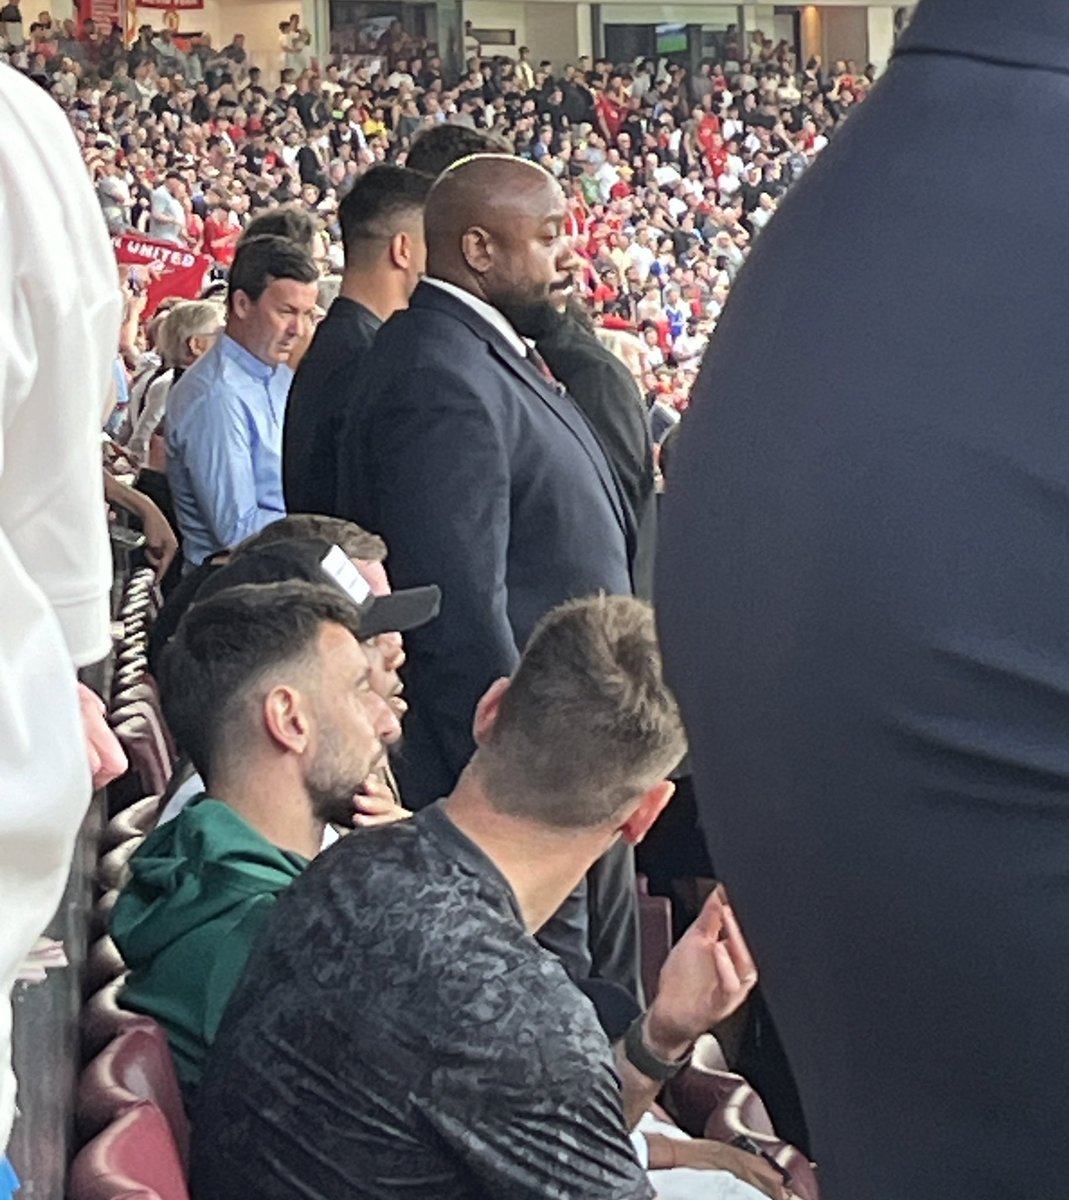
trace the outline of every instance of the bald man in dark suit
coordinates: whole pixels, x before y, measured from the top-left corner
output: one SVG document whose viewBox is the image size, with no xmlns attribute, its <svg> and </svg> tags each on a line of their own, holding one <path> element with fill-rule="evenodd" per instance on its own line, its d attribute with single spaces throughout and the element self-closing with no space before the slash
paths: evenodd
<svg viewBox="0 0 1069 1200">
<path fill-rule="evenodd" d="M 1057 1200 L 1069 1196 L 1069 593 L 1069 219 L 1069 165 L 1056 153 L 1069 127 L 1069 4 L 1061 0 L 922 0 L 886 76 L 781 208 L 738 280 L 682 432 L 664 519 L 659 598 L 668 669 L 687 716 L 706 835 L 759 962 L 766 995 L 797 1076 L 827 1200 Z M 1026 220 L 1007 207 L 1006 177 L 1028 180 Z M 799 301 L 819 287 L 819 307 Z"/>
<path fill-rule="evenodd" d="M 339 512 L 356 520 L 357 513 L 388 540 L 392 581 L 434 578 L 442 589 L 442 612 L 435 638 L 408 637 L 406 743 L 396 763 L 405 802 L 418 809 L 449 793 L 473 752 L 472 720 L 478 699 L 494 679 L 511 673 L 537 621 L 562 602 L 600 592 L 629 595 L 635 534 L 633 516 L 602 446 L 578 407 L 549 376 L 530 343 L 570 287 L 575 258 L 566 230 L 566 198 L 554 178 L 530 162 L 492 153 L 462 160 L 439 178 L 426 205 L 427 276 L 415 290 L 408 309 L 391 317 L 377 334 L 358 400 L 350 409 L 340 447 Z M 593 868 L 589 897 L 585 884 L 540 935 L 578 978 L 599 975 L 640 993 L 633 853 L 621 842 Z"/>
</svg>

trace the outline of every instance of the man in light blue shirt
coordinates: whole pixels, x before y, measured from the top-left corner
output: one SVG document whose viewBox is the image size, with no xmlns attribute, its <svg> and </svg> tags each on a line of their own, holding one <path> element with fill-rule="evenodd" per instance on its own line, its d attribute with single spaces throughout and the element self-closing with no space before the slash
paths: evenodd
<svg viewBox="0 0 1069 1200">
<path fill-rule="evenodd" d="M 176 172 L 169 172 L 163 183 L 152 192 L 149 231 L 150 238 L 180 244 L 186 228 L 186 213 L 180 199 L 185 187 L 182 177 Z"/>
<path fill-rule="evenodd" d="M 176 382 L 168 396 L 166 420 L 167 472 L 187 565 L 196 565 L 252 535 L 285 514 L 281 475 L 282 433 L 287 397 L 294 374 L 286 360 L 308 329 L 317 297 L 318 270 L 308 253 L 282 237 L 256 237 L 240 244 L 229 278 L 228 315 L 225 330 L 214 346 Z"/>
</svg>

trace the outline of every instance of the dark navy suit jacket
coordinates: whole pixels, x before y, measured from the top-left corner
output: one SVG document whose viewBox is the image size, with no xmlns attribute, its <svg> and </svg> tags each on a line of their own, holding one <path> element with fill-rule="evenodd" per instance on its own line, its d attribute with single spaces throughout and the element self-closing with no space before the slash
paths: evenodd
<svg viewBox="0 0 1069 1200">
<path fill-rule="evenodd" d="M 827 1200 L 992 1200 L 1069 1196 L 1069 347 L 1069 156 L 1069 5 L 1062 0 L 923 0 L 887 74 L 784 203 L 740 274 L 685 420 L 666 499 L 658 594 L 669 673 L 685 708 L 705 833 L 755 951 L 770 1006 L 795 1069 Z"/>
<path fill-rule="evenodd" d="M 421 284 L 407 309 L 391 318 L 377 334 L 359 404 L 354 405 L 339 448 L 339 511 L 386 538 L 391 578 L 397 588 L 431 581 L 442 587 L 442 614 L 424 629 L 406 635 L 408 716 L 398 770 L 406 803 L 421 806 L 448 792 L 473 751 L 471 724 L 477 700 L 493 679 L 510 673 L 537 621 L 560 602 L 598 592 L 629 593 L 632 517 L 603 451 L 578 408 L 469 306 L 431 284 Z"/>
</svg>

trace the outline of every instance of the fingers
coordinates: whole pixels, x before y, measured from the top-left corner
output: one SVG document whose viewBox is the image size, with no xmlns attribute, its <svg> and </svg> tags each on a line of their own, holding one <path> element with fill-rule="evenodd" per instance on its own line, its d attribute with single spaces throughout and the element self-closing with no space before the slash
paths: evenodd
<svg viewBox="0 0 1069 1200">
<path fill-rule="evenodd" d="M 726 947 L 740 981 L 749 981 L 749 987 L 756 981 L 758 972 L 746 942 L 739 927 L 732 908 L 728 905 L 723 912 L 725 938 L 720 944 Z"/>
<path fill-rule="evenodd" d="M 352 824 L 354 828 L 372 828 L 392 823 L 396 818 L 388 814 L 371 815 L 358 812 L 352 817 Z"/>
<path fill-rule="evenodd" d="M 354 796 L 354 806 L 356 813 L 370 817 L 376 817 L 387 813 L 397 806 L 392 796 L 375 793 Z"/>
<path fill-rule="evenodd" d="M 385 811 L 374 813 L 355 811 L 352 821 L 353 828 L 371 828 L 389 824 L 413 817 L 413 813 L 396 804 L 392 804 Z"/>
<path fill-rule="evenodd" d="M 724 943 L 716 942 L 712 950 L 717 976 L 717 990 L 727 999 L 735 996 L 742 989 L 742 983 L 737 972 L 733 961 Z"/>
<path fill-rule="evenodd" d="M 713 939 L 719 938 L 723 929 L 723 918 L 725 906 L 718 887 L 707 899 L 691 928 L 706 937 Z"/>
</svg>

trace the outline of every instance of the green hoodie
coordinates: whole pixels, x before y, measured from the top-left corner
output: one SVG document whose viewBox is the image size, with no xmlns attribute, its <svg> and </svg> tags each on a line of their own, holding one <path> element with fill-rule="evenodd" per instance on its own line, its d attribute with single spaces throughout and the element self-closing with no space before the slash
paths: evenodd
<svg viewBox="0 0 1069 1200">
<path fill-rule="evenodd" d="M 118 898 L 112 914 L 110 932 L 130 971 L 120 997 L 122 1007 L 150 1015 L 166 1029 L 187 1103 L 200 1082 L 204 1062 L 229 999 L 240 978 L 252 948 L 281 891 L 285 890 L 308 866 L 307 858 L 275 847 L 226 804 L 203 796 L 148 836 L 130 860 L 131 879 Z"/>
</svg>

